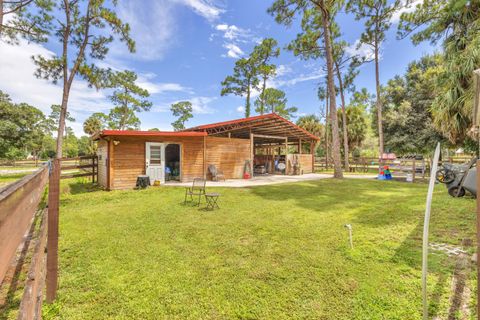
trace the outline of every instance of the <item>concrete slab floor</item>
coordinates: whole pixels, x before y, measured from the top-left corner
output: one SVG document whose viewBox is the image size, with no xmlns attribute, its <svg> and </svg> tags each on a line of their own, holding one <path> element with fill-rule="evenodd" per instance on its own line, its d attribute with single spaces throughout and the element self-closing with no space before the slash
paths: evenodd
<svg viewBox="0 0 480 320">
<path fill-rule="evenodd" d="M 305 181 L 333 178 L 333 174 L 311 173 L 310 174 L 296 175 L 274 175 L 256 176 L 250 179 L 228 179 L 225 181 L 207 181 L 207 187 L 232 187 L 237 188 L 253 186 L 258 186 Z M 352 179 L 375 179 L 376 175 L 347 175 L 346 173 L 345 178 Z M 187 187 L 193 184 L 190 182 L 183 183 L 177 182 L 168 182 L 163 185 L 166 186 L 183 186 Z"/>
</svg>

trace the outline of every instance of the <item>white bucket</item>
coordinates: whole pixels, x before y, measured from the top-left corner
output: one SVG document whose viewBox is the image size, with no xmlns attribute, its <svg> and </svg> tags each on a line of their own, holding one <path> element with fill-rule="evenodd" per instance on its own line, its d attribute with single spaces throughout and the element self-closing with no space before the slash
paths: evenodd
<svg viewBox="0 0 480 320">
<path fill-rule="evenodd" d="M 413 175 L 411 173 L 407 173 L 406 176 L 406 181 L 409 182 L 413 182 Z"/>
</svg>

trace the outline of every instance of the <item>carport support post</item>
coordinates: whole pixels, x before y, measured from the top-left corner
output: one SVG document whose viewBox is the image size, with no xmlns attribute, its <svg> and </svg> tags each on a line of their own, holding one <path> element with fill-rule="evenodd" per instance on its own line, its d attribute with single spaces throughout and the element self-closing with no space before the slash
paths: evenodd
<svg viewBox="0 0 480 320">
<path fill-rule="evenodd" d="M 312 160 L 312 173 L 315 173 L 315 145 L 313 141 L 310 144 L 310 148 Z"/>
<path fill-rule="evenodd" d="M 207 150 L 206 149 L 206 138 L 204 135 L 203 140 L 203 177 L 206 181 L 207 177 L 207 171 L 206 154 Z M 230 136 L 230 133 L 229 134 Z"/>
<path fill-rule="evenodd" d="M 254 161 L 254 157 L 255 153 L 254 148 L 254 137 L 253 133 L 250 132 L 250 152 L 251 150 L 250 159 L 250 170 L 251 178 L 253 177 Z"/>
<path fill-rule="evenodd" d="M 288 138 L 289 137 L 285 138 L 285 175 L 289 174 L 288 173 Z"/>
<path fill-rule="evenodd" d="M 412 168 L 412 182 L 415 182 L 416 172 L 416 158 L 413 159 Z"/>
</svg>

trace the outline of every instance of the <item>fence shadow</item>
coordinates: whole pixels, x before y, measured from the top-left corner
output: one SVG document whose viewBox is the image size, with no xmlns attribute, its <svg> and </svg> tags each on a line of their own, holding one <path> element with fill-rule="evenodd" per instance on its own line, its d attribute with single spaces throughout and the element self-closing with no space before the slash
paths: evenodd
<svg viewBox="0 0 480 320">
<path fill-rule="evenodd" d="M 65 182 L 62 187 L 62 193 L 65 194 L 71 194 L 73 195 L 86 193 L 103 191 L 103 188 L 101 187 L 97 184 L 93 184 L 90 180 L 91 179 L 83 178 L 76 178 L 72 179 L 64 180 Z"/>
</svg>

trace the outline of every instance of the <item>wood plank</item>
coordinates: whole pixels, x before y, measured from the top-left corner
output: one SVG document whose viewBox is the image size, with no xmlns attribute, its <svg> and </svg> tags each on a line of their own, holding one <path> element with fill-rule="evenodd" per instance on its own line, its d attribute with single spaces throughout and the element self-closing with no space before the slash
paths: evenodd
<svg viewBox="0 0 480 320">
<path fill-rule="evenodd" d="M 20 305 L 18 317 L 17 320 L 26 320 L 37 319 L 37 313 L 41 308 L 42 299 L 41 299 L 43 287 L 45 279 L 45 251 L 47 239 L 47 225 L 48 217 L 47 210 L 43 209 L 42 218 L 40 226 L 29 269 L 24 291 Z"/>
<path fill-rule="evenodd" d="M 75 165 L 63 166 L 62 165 L 61 170 L 67 170 L 78 169 L 91 168 L 93 167 L 93 163 L 85 165 Z"/>
<path fill-rule="evenodd" d="M 252 134 L 253 137 L 256 138 L 274 139 L 280 140 L 284 140 L 285 138 L 285 136 L 276 136 L 268 135 L 256 134 Z"/>
<path fill-rule="evenodd" d="M 88 173 L 70 174 L 62 175 L 61 174 L 60 179 L 69 179 L 79 177 L 84 177 L 88 176 L 91 177 L 92 175 L 92 173 L 90 172 Z"/>
<path fill-rule="evenodd" d="M 0 189 L 0 282 L 2 281 L 13 257 L 25 234 L 42 198 L 48 179 L 48 167 L 45 166 L 33 173 L 12 184 Z"/>
</svg>

